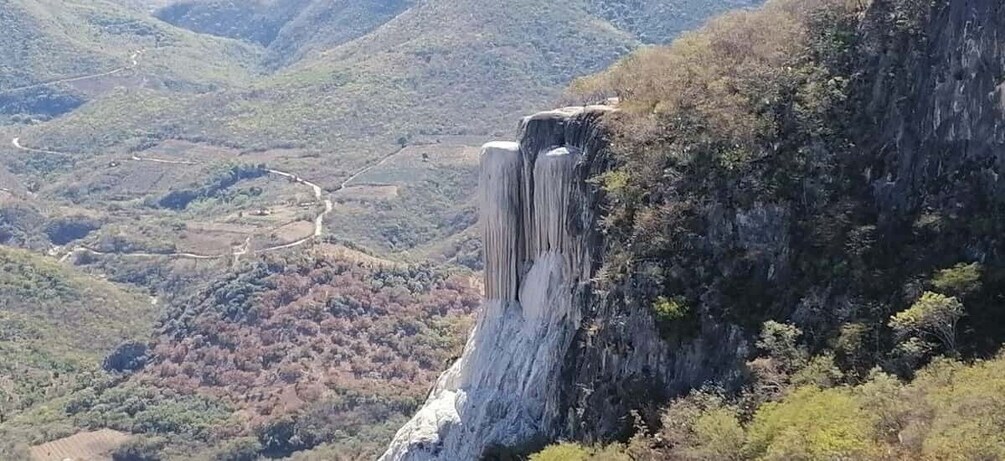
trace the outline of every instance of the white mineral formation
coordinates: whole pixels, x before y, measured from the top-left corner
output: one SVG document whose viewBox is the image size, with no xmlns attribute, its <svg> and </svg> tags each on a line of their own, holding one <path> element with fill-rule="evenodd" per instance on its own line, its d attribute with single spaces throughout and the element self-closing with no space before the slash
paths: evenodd
<svg viewBox="0 0 1005 461">
<path fill-rule="evenodd" d="M 397 434 L 381 460 L 476 460 L 488 447 L 517 445 L 549 433 L 549 422 L 557 415 L 557 397 L 562 360 L 580 323 L 580 313 L 572 305 L 581 251 L 581 239 L 572 233 L 579 183 L 576 169 L 583 156 L 576 147 L 560 145 L 531 148 L 510 142 L 486 143 L 481 154 L 481 221 L 485 259 L 485 298 L 478 322 L 460 359 L 440 377 L 422 408 Z M 575 112 L 538 114 L 562 129 L 564 121 L 553 121 L 554 117 L 568 119 Z M 532 117 L 524 121 L 524 136 L 528 124 L 536 120 Z"/>
</svg>

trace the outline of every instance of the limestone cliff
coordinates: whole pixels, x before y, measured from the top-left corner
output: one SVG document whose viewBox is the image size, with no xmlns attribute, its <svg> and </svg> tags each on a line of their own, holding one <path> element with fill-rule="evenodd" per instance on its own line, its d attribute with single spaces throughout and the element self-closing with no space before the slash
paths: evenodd
<svg viewBox="0 0 1005 461">
<path fill-rule="evenodd" d="M 900 13 L 900 22 L 909 22 L 909 27 L 895 25 L 898 2 L 875 1 L 861 27 L 862 71 L 862 138 L 868 140 L 876 162 L 872 175 L 876 198 L 882 209 L 889 214 L 911 214 L 927 208 L 945 208 L 960 204 L 980 204 L 988 196 L 1000 201 L 1005 195 L 997 174 L 1003 162 L 1002 147 L 1005 142 L 1005 87 L 1002 78 L 1005 73 L 1005 6 L 998 0 L 934 1 L 930 8 L 918 6 L 908 14 Z"/>
<path fill-rule="evenodd" d="M 439 380 L 424 407 L 398 432 L 383 460 L 475 459 L 492 446 L 513 446 L 556 435 L 566 407 L 561 376 L 571 347 L 582 324 L 596 264 L 595 186 L 587 182 L 607 146 L 597 120 L 611 109 L 597 106 L 545 112 L 526 118 L 521 124 L 519 142 L 494 142 L 485 145 L 481 155 L 481 222 L 485 254 L 485 300 L 478 322 L 461 357 Z"/>
<path fill-rule="evenodd" d="M 594 280 L 603 262 L 604 241 L 597 222 L 603 210 L 603 193 L 591 179 L 608 168 L 608 133 L 601 121 L 614 110 L 604 105 L 545 111 L 522 120 L 518 142 L 491 142 L 481 152 L 481 221 L 485 259 L 485 299 L 478 321 L 461 358 L 441 377 L 421 410 L 400 430 L 382 460 L 476 459 L 493 447 L 521 446 L 562 437 L 606 438 L 632 426 L 629 412 L 643 401 L 652 402 L 673 390 L 682 390 L 715 376 L 733 374 L 744 342 L 736 329 L 714 326 L 685 347 L 670 351 L 647 310 L 610 301 Z"/>
</svg>

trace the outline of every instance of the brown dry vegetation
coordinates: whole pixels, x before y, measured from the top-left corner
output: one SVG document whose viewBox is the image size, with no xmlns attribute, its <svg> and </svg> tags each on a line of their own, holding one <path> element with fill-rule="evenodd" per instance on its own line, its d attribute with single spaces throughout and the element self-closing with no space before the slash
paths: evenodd
<svg viewBox="0 0 1005 461">
<path fill-rule="evenodd" d="M 246 431 L 273 430 L 285 421 L 314 432 L 310 441 L 277 440 L 274 450 L 300 450 L 325 442 L 340 442 L 334 431 L 352 436 L 376 430 L 383 434 L 414 409 L 449 359 L 458 354 L 480 296 L 464 277 L 451 277 L 427 267 L 374 265 L 319 253 L 268 259 L 216 283 L 165 315 L 159 338 L 153 343 L 149 366 L 131 380 L 138 384 L 219 399 L 241 414 Z"/>
</svg>

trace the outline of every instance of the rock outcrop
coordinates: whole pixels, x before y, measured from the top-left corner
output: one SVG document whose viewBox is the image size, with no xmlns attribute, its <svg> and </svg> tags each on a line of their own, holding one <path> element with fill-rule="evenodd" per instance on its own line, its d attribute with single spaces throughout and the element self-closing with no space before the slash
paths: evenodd
<svg viewBox="0 0 1005 461">
<path fill-rule="evenodd" d="M 863 120 L 857 124 L 865 130 L 861 137 L 875 154 L 876 165 L 872 172 L 875 196 L 882 211 L 892 215 L 913 214 L 926 209 L 957 209 L 994 201 L 1005 201 L 1005 192 L 998 175 L 1004 163 L 1005 127 L 1005 83 L 1001 80 L 1005 72 L 1005 6 L 997 0 L 939 1 L 929 5 L 921 2 L 906 12 L 899 10 L 906 8 L 897 2 L 882 0 L 872 4 L 863 23 L 860 41 L 864 59 L 857 65 L 862 69 L 861 92 Z"/>
<path fill-rule="evenodd" d="M 596 265 L 592 253 L 596 246 L 594 207 L 596 191 L 587 181 L 595 157 L 602 155 L 607 145 L 597 120 L 612 109 L 607 107 L 568 108 L 523 119 L 519 142 L 495 142 L 484 145 L 481 157 L 481 221 L 486 262 L 484 306 L 462 356 L 439 380 L 424 406 L 398 433 L 382 460 L 476 459 L 492 446 L 512 446 L 555 435 L 563 415 L 562 376 L 565 360 L 581 326 L 583 299 Z"/>
<path fill-rule="evenodd" d="M 673 392 L 736 373 L 744 342 L 736 328 L 706 325 L 696 339 L 673 350 L 664 342 L 646 306 L 623 306 L 621 298 L 599 290 L 595 278 L 603 262 L 605 245 L 597 220 L 602 216 L 604 196 L 592 178 L 609 169 L 608 134 L 601 120 L 614 110 L 607 106 L 587 106 L 544 112 L 523 119 L 518 142 L 492 142 L 484 145 L 481 156 L 481 221 L 485 259 L 485 299 L 478 321 L 461 358 L 441 376 L 422 408 L 397 434 L 381 460 L 445 460 L 476 459 L 494 447 L 524 446 L 557 438 L 607 439 L 632 427 L 630 412 Z"/>
</svg>

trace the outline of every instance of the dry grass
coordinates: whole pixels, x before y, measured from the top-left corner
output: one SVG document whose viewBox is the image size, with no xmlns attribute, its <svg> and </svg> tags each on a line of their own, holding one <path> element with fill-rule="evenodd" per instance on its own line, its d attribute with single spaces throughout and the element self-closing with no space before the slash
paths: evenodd
<svg viewBox="0 0 1005 461">
<path fill-rule="evenodd" d="M 63 461 L 67 460 L 80 461 L 111 461 L 111 452 L 129 440 L 130 435 L 110 429 L 102 429 L 97 431 L 83 432 L 64 438 L 31 447 L 30 452 L 34 461 Z"/>
</svg>

